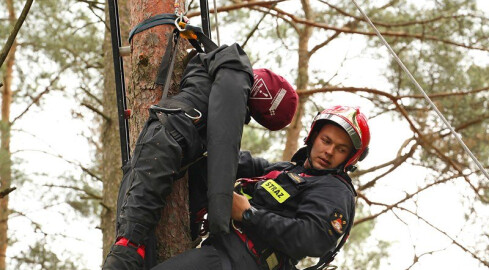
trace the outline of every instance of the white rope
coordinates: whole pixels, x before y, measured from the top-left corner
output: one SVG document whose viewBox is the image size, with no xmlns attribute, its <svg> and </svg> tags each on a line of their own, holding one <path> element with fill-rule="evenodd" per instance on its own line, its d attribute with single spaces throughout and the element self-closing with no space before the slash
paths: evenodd
<svg viewBox="0 0 489 270">
<path fill-rule="evenodd" d="M 401 67 L 408 75 L 408 76 L 422 94 L 426 100 L 455 137 L 465 151 L 472 159 L 477 165 L 482 172 L 486 177 L 489 181 L 489 175 L 480 162 L 466 145 L 450 124 L 439 110 L 416 80 L 414 77 L 384 38 L 365 12 L 360 7 L 355 0 L 351 0 L 370 25 L 374 30 L 383 43 L 387 48 L 397 62 Z"/>
<path fill-rule="evenodd" d="M 214 15 L 216 27 L 217 39 L 218 46 L 220 46 L 220 35 L 219 31 L 218 14 L 216 0 L 213 1 L 214 7 Z"/>
</svg>

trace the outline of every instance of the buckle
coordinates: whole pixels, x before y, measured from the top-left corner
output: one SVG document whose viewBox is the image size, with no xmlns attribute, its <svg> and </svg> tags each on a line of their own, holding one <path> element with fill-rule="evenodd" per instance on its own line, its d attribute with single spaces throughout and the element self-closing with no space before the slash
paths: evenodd
<svg viewBox="0 0 489 270">
<path fill-rule="evenodd" d="M 171 114 L 180 112 L 183 110 L 180 108 L 166 108 L 160 107 L 156 105 L 151 105 L 150 108 L 150 110 L 158 112 L 161 112 L 167 114 Z"/>
<path fill-rule="evenodd" d="M 144 260 L 145 256 L 145 246 L 143 245 L 138 245 L 132 242 L 128 239 L 124 237 L 119 237 L 116 242 L 115 245 L 124 246 L 126 247 L 130 246 L 136 248 L 136 251 Z"/>
</svg>

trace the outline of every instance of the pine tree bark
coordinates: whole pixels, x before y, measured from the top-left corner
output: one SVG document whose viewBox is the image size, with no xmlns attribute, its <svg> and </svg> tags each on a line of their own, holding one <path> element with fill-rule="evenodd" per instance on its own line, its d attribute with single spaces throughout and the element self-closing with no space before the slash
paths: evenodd
<svg viewBox="0 0 489 270">
<path fill-rule="evenodd" d="M 102 201 L 103 209 L 101 215 L 101 228 L 103 235 L 103 258 L 105 258 L 115 240 L 115 231 L 116 213 L 117 197 L 120 183 L 122 178 L 121 161 L 121 154 L 118 119 L 117 102 L 115 87 L 115 80 L 111 41 L 111 37 L 108 8 L 106 9 L 106 25 L 103 48 L 104 56 L 104 86 L 102 99 L 103 101 L 103 112 L 110 120 L 104 119 L 100 129 L 102 147 L 101 152 L 102 159 L 100 163 L 100 169 L 103 181 L 103 196 Z M 129 31 L 129 1 L 123 0 L 118 0 L 120 23 L 120 30 L 122 38 L 122 45 L 126 42 Z M 129 74 L 129 61 L 124 61 L 125 75 Z M 109 5 L 106 0 L 106 7 Z"/>
<path fill-rule="evenodd" d="M 12 80 L 13 68 L 15 60 L 16 43 L 15 40 L 7 57 L 5 73 L 3 77 L 4 84 L 2 88 L 2 96 L 0 130 L 0 184 L 2 189 L 10 188 L 12 179 L 11 172 L 12 160 L 11 162 L 10 143 L 10 132 L 11 128 L 10 117 L 10 108 L 12 101 Z M 9 196 L 0 199 L 0 270 L 6 270 L 6 253 L 8 245 L 8 228 L 9 206 Z M 12 0 L 7 0 L 7 7 L 9 14 L 9 20 L 12 27 L 15 23 L 16 19 L 15 12 Z"/>
<path fill-rule="evenodd" d="M 306 90 L 309 82 L 309 75 L 308 77 L 310 55 L 308 47 L 309 41 L 313 31 L 313 27 L 305 25 L 299 33 L 298 66 L 297 89 Z M 307 97 L 303 97 L 299 96 L 299 100 L 297 110 L 293 119 L 287 130 L 285 149 L 282 156 L 282 160 L 290 160 L 299 147 L 299 139 L 300 133 L 303 128 L 302 120 L 304 113 L 304 107 Z M 309 0 L 301 0 L 306 20 L 313 21 L 314 14 L 311 8 Z"/>
<path fill-rule="evenodd" d="M 167 25 L 161 25 L 144 31 L 134 36 L 132 40 L 131 67 L 131 80 L 128 86 L 128 103 L 133 112 L 133 116 L 130 122 L 130 134 L 132 149 L 138 135 L 148 117 L 148 108 L 160 100 L 162 93 L 162 87 L 154 84 L 159 65 L 174 27 Z M 167 199 L 167 205 L 162 213 L 162 217 L 157 230 L 159 261 L 164 260 L 189 249 L 191 245 L 189 227 L 188 196 L 187 179 L 179 179 L 173 186 L 173 192 Z M 163 13 L 174 13 L 174 1 L 148 0 L 133 0 L 130 5 L 131 21 L 131 27 L 152 16 Z M 177 92 L 180 78 L 183 72 L 183 59 L 186 53 L 181 42 L 178 50 L 171 85 L 169 91 L 170 95 Z M 182 1 L 179 6 L 184 6 Z"/>
</svg>

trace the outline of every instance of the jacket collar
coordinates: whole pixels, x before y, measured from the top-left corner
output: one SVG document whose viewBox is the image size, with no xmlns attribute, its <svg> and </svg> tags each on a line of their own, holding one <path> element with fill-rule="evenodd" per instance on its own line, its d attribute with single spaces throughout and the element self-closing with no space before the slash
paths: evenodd
<svg viewBox="0 0 489 270">
<path fill-rule="evenodd" d="M 315 176 L 325 175 L 330 174 L 334 175 L 339 176 L 340 180 L 346 184 L 352 191 L 355 195 L 356 196 L 357 195 L 353 185 L 351 179 L 348 174 L 344 172 L 341 168 L 329 169 L 322 170 L 311 168 L 313 169 L 305 169 L 304 167 L 304 173 Z M 300 148 L 293 156 L 291 160 L 291 161 L 296 163 L 303 167 L 308 155 L 307 153 L 308 151 L 307 146 Z"/>
</svg>

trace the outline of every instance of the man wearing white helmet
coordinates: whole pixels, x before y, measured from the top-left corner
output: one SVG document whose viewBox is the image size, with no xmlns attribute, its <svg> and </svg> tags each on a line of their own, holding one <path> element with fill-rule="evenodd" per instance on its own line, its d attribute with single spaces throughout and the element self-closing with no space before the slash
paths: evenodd
<svg viewBox="0 0 489 270">
<path fill-rule="evenodd" d="M 355 190 L 347 173 L 356 169 L 355 164 L 367 156 L 370 135 L 367 119 L 358 108 L 343 106 L 336 106 L 320 112 L 315 118 L 305 142 L 306 146 L 297 151 L 291 162 L 270 163 L 262 158 L 252 158 L 249 152 L 241 152 L 237 176 L 241 178 L 236 182 L 232 208 L 232 233 L 208 238 L 203 244 L 201 248 L 192 250 L 170 259 L 157 266 L 152 270 L 182 269 L 263 270 L 281 270 L 296 269 L 295 264 L 304 257 L 321 257 L 320 262 L 315 266 L 307 269 L 320 269 L 331 262 L 348 237 L 355 216 Z"/>
</svg>

